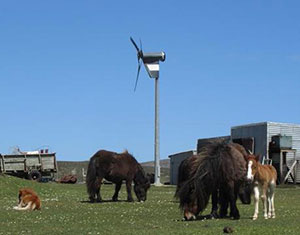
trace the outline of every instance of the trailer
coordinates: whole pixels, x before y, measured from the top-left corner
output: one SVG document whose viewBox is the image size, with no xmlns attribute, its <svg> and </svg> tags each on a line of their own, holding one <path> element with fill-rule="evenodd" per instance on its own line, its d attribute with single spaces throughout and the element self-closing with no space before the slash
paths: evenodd
<svg viewBox="0 0 300 235">
<path fill-rule="evenodd" d="M 32 152 L 25 152 L 18 154 L 0 155 L 0 173 L 3 173 L 19 177 L 37 181 L 46 181 L 53 180 L 54 175 L 57 171 L 56 153 L 50 153 L 42 151 L 34 151 Z"/>
</svg>

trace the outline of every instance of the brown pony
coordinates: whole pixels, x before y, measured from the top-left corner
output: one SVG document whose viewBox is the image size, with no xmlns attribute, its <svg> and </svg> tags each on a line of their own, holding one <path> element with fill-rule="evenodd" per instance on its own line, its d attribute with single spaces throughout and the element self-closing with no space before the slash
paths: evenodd
<svg viewBox="0 0 300 235">
<path fill-rule="evenodd" d="M 202 155 L 193 155 L 183 160 L 179 166 L 178 171 L 177 187 L 176 190 L 175 197 L 179 199 L 179 192 L 181 187 L 183 183 L 191 178 L 197 169 L 198 165 L 201 161 L 197 160 Z M 222 218 L 227 216 L 228 203 L 229 203 L 228 196 L 218 190 L 212 193 L 212 209 L 210 215 L 206 216 L 206 218 L 217 218 L 221 217 Z M 251 204 L 251 189 L 252 191 L 251 185 L 245 180 L 240 186 L 238 191 L 234 193 L 236 193 L 236 197 L 239 197 L 243 204 Z M 248 155 L 244 147 L 240 145 L 235 143 L 231 143 L 232 146 L 242 153 L 241 157 L 245 159 Z M 218 202 L 220 205 L 220 215 L 218 212 Z M 233 216 L 231 212 L 229 216 Z M 222 195 L 222 198 L 219 196 Z"/>
<path fill-rule="evenodd" d="M 150 186 L 149 180 L 146 176 L 144 171 L 142 167 L 136 160 L 133 156 L 126 151 L 122 153 L 117 153 L 109 151 L 104 150 L 100 150 L 91 157 L 89 162 L 86 179 L 87 191 L 91 202 L 101 202 L 102 200 L 100 193 L 101 184 L 103 179 L 105 179 L 114 183 L 115 183 L 115 192 L 112 198 L 113 202 L 118 200 L 118 194 L 122 184 L 122 180 L 126 180 L 127 196 L 127 201 L 132 202 L 133 200 L 131 192 L 132 182 L 134 182 L 134 191 L 137 197 L 138 201 L 145 201 L 147 192 Z"/>
<path fill-rule="evenodd" d="M 245 183 L 246 173 L 247 171 L 245 158 L 247 154 L 245 149 L 243 153 L 233 143 L 217 142 L 216 143 L 212 143 L 203 148 L 196 158 L 193 161 L 195 165 L 190 174 L 185 182 L 181 183 L 179 188 L 177 189 L 176 194 L 180 201 L 180 206 L 184 213 L 184 217 L 186 220 L 195 219 L 197 215 L 205 209 L 209 201 L 210 195 L 212 195 L 213 207 L 212 211 L 216 210 L 216 206 L 219 199 L 221 203 L 221 207 L 220 216 L 226 216 L 228 201 L 230 205 L 231 216 L 235 219 L 239 219 L 240 217 L 238 209 L 236 205 L 237 193 L 239 192 L 241 184 Z"/>
<path fill-rule="evenodd" d="M 259 161 L 259 156 L 249 155 L 248 160 L 248 164 L 247 179 L 252 181 L 254 185 L 253 189 L 254 193 L 254 197 L 255 209 L 253 217 L 253 220 L 256 220 L 258 216 L 258 211 L 259 197 L 260 193 L 258 188 L 261 187 L 262 194 L 261 198 L 263 203 L 264 218 L 266 219 L 271 218 L 275 218 L 274 195 L 274 191 L 276 186 L 277 174 L 276 170 L 273 166 L 269 165 L 262 165 Z"/>
</svg>

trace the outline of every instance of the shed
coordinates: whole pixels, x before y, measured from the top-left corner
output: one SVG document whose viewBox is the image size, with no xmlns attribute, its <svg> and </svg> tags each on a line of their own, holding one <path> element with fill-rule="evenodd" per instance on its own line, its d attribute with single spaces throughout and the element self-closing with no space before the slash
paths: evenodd
<svg viewBox="0 0 300 235">
<path fill-rule="evenodd" d="M 281 183 L 285 182 L 287 180 L 299 183 L 300 181 L 300 167 L 298 167 L 300 158 L 300 125 L 296 124 L 273 122 L 263 122 L 259 123 L 256 123 L 231 127 L 231 137 L 234 142 L 237 142 L 247 140 L 251 142 L 252 148 L 248 148 L 256 154 L 261 155 L 261 163 L 265 159 L 270 159 L 278 172 L 278 178 Z"/>
<path fill-rule="evenodd" d="M 187 151 L 179 153 L 174 154 L 169 156 L 170 160 L 170 184 L 175 185 L 177 184 L 178 174 L 178 169 L 181 162 L 185 159 L 197 153 L 195 152 L 197 151 L 191 150 L 189 151 Z"/>
</svg>

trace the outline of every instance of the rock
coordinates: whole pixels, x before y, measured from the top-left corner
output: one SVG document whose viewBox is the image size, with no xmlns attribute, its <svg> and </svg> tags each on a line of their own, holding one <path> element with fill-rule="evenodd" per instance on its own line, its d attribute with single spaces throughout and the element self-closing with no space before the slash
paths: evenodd
<svg viewBox="0 0 300 235">
<path fill-rule="evenodd" d="M 232 227 L 226 226 L 225 228 L 224 226 L 223 232 L 226 233 L 233 233 L 233 231 L 234 231 Z"/>
<path fill-rule="evenodd" d="M 62 183 L 75 184 L 77 181 L 77 177 L 74 175 L 65 175 L 67 176 L 63 176 L 60 180 L 59 178 L 58 183 Z"/>
</svg>

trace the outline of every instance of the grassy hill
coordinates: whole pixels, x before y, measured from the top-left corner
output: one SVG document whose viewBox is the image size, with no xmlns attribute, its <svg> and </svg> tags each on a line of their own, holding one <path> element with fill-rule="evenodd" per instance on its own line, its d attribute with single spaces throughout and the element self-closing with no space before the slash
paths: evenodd
<svg viewBox="0 0 300 235">
<path fill-rule="evenodd" d="M 254 205 L 243 205 L 238 201 L 238 207 L 242 218 L 238 221 L 229 219 L 201 220 L 191 222 L 181 221 L 182 214 L 178 208 L 178 203 L 173 198 L 175 187 L 170 186 L 156 187 L 151 187 L 148 193 L 148 200 L 144 203 L 131 203 L 125 202 L 126 192 L 124 185 L 121 189 L 118 202 L 107 201 L 113 196 L 114 185 L 103 185 L 102 191 L 103 203 L 87 203 L 87 196 L 85 185 L 79 184 L 71 185 L 52 183 L 39 183 L 8 176 L 0 176 L 0 234 L 41 234 L 45 235 L 62 234 L 107 234 L 111 235 L 118 234 L 142 235 L 147 234 L 223 234 L 223 228 L 228 225 L 234 229 L 234 233 L 243 235 L 258 234 L 270 235 L 279 234 L 299 234 L 300 226 L 298 219 L 300 215 L 300 187 L 285 187 L 277 188 L 275 197 L 276 219 L 265 220 L 262 216 L 262 207 L 260 202 L 260 211 L 258 221 L 253 221 L 249 218 L 253 215 Z M 17 194 L 20 187 L 31 187 L 41 196 L 42 206 L 41 211 L 26 212 L 12 210 L 13 206 L 17 205 Z M 203 213 L 204 215 L 210 212 L 210 204 Z"/>
<path fill-rule="evenodd" d="M 78 182 L 83 182 L 83 174 L 81 173 L 86 173 L 87 171 L 88 161 L 75 162 L 69 161 L 59 161 L 57 162 L 58 166 L 58 173 L 56 174 L 56 178 L 58 179 L 65 175 L 70 175 L 68 174 L 76 175 L 78 179 Z M 169 182 L 170 180 L 170 170 L 169 159 L 164 159 L 166 160 L 161 160 L 161 181 L 162 183 Z M 152 162 L 144 162 L 146 163 L 141 163 L 146 173 L 154 173 L 154 163 Z"/>
</svg>

